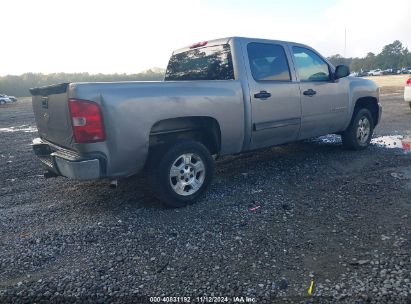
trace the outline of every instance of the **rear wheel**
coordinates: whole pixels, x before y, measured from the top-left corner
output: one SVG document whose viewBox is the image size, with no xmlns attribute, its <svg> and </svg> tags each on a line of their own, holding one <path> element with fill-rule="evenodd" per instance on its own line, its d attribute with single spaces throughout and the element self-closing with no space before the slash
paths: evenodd
<svg viewBox="0 0 411 304">
<path fill-rule="evenodd" d="M 155 153 L 150 160 L 149 169 L 149 173 L 154 189 L 156 196 L 165 204 L 172 207 L 183 207 L 193 203 L 201 196 L 209 185 L 212 179 L 214 167 L 212 158 L 209 152 L 205 146 L 198 142 L 190 141 L 184 141 L 171 146 L 164 151 Z"/>
<path fill-rule="evenodd" d="M 362 108 L 355 113 L 353 118 L 349 126 L 342 134 L 342 141 L 345 147 L 354 150 L 361 150 L 366 148 L 370 143 L 372 136 L 374 127 L 374 123 L 370 112 L 367 108 Z"/>
</svg>

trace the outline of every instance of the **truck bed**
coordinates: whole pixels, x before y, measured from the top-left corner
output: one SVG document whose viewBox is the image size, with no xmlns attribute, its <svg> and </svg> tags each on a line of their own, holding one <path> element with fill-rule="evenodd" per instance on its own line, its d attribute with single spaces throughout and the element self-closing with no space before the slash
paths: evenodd
<svg viewBox="0 0 411 304">
<path fill-rule="evenodd" d="M 244 137 L 244 103 L 241 82 L 233 80 L 225 81 L 188 81 L 142 82 L 77 83 L 61 84 L 32 90 L 33 98 L 33 109 L 41 138 L 48 141 L 81 154 L 100 153 L 104 154 L 104 158 L 109 159 L 106 168 L 106 177 L 126 176 L 134 174 L 144 166 L 149 145 L 149 136 L 154 125 L 160 121 L 181 117 L 211 117 L 220 123 L 222 142 L 221 153 L 238 153 L 242 149 Z M 68 104 L 69 98 L 93 101 L 99 105 L 101 109 L 107 138 L 104 142 L 81 144 L 74 143 Z"/>
</svg>

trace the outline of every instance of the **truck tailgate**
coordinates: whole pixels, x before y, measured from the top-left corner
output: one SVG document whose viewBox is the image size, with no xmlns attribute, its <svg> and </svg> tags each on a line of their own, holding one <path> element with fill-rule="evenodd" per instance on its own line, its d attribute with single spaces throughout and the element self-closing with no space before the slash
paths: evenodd
<svg viewBox="0 0 411 304">
<path fill-rule="evenodd" d="M 72 148 L 73 142 L 73 134 L 68 103 L 68 92 L 67 94 L 68 83 L 63 83 L 61 84 L 53 85 L 45 87 L 29 89 L 32 95 L 32 102 L 34 114 L 40 137 L 58 145 L 68 148 Z"/>
</svg>

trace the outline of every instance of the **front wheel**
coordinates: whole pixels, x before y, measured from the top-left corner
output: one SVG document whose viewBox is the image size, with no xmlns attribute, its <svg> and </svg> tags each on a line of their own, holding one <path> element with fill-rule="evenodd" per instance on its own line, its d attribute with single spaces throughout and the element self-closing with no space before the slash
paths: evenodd
<svg viewBox="0 0 411 304">
<path fill-rule="evenodd" d="M 353 115 L 355 115 L 351 122 L 349 126 L 342 134 L 342 141 L 344 146 L 350 149 L 355 150 L 361 150 L 366 148 L 370 143 L 373 134 L 374 124 L 372 116 L 369 110 L 365 108 L 362 108 Z"/>
<path fill-rule="evenodd" d="M 191 141 L 184 141 L 171 146 L 161 153 L 155 153 L 151 158 L 149 166 L 149 172 L 155 193 L 162 202 L 171 207 L 183 207 L 193 203 L 202 195 L 209 185 L 212 179 L 214 168 L 213 160 L 207 148 L 199 142 Z"/>
</svg>

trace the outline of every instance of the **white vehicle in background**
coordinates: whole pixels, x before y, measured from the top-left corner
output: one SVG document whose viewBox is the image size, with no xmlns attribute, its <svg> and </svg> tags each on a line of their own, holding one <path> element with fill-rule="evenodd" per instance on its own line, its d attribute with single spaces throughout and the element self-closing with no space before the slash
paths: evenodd
<svg viewBox="0 0 411 304">
<path fill-rule="evenodd" d="M 411 67 L 405 67 L 401 69 L 400 73 L 403 74 L 411 74 Z"/>
<path fill-rule="evenodd" d="M 383 75 L 383 71 L 380 69 L 374 69 L 376 70 L 372 70 L 368 72 L 368 76 L 379 76 Z"/>
<path fill-rule="evenodd" d="M 6 95 L 6 97 L 10 99 L 12 102 L 16 102 L 17 100 L 18 99 L 14 96 Z"/>
<path fill-rule="evenodd" d="M 0 104 L 12 103 L 13 101 L 6 95 L 0 94 Z"/>
<path fill-rule="evenodd" d="M 409 105 L 411 109 L 411 77 L 409 78 L 408 79 L 404 88 L 404 97 L 405 103 L 406 101 Z"/>
</svg>

